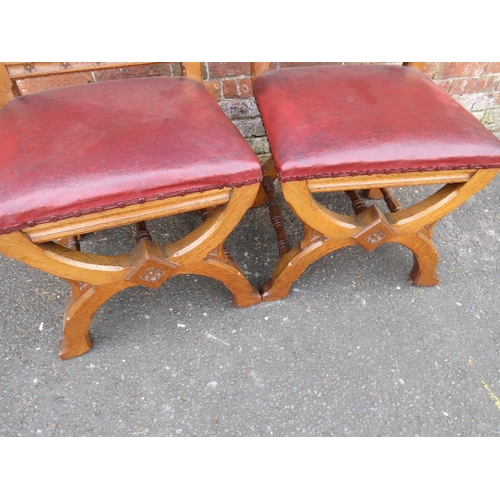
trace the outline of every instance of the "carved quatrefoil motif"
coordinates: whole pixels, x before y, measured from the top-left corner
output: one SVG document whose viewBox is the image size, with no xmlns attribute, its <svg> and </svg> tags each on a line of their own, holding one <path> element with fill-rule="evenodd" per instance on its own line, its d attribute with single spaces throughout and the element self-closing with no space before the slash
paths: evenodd
<svg viewBox="0 0 500 500">
<path fill-rule="evenodd" d="M 140 280 L 152 283 L 156 283 L 165 273 L 165 271 L 156 267 L 150 266 L 143 273 L 139 278 Z"/>
<path fill-rule="evenodd" d="M 385 233 L 379 230 L 376 230 L 371 233 L 365 236 L 365 240 L 371 245 L 375 245 L 381 241 L 386 237 Z"/>
<path fill-rule="evenodd" d="M 174 273 L 179 265 L 164 258 L 163 258 L 160 246 L 150 241 L 143 239 L 138 244 L 132 253 L 132 258 L 135 265 L 127 276 L 127 280 L 139 285 L 155 289 L 159 288 L 166 280 L 170 276 Z"/>
<path fill-rule="evenodd" d="M 371 251 L 386 241 L 396 233 L 383 213 L 374 205 L 372 206 L 360 213 L 358 216 L 364 227 L 357 233 L 352 236 L 356 241 L 356 242 L 366 250 Z"/>
</svg>

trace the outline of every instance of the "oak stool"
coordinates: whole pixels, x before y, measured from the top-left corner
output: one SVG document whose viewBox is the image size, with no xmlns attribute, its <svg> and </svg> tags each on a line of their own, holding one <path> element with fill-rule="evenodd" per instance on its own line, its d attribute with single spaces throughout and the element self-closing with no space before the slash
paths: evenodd
<svg viewBox="0 0 500 500">
<path fill-rule="evenodd" d="M 0 112 L 0 253 L 67 280 L 71 290 L 64 317 L 59 357 L 66 359 L 81 355 L 91 347 L 89 328 L 93 315 L 103 303 L 125 288 L 139 286 L 157 289 L 170 277 L 181 274 L 199 274 L 218 279 L 229 289 L 237 306 L 249 306 L 261 302 L 259 291 L 252 287 L 224 247 L 224 242 L 254 201 L 261 179 L 260 163 L 243 137 L 201 83 L 201 63 L 184 63 L 184 76 L 156 76 L 61 87 L 9 99 Z M 81 252 L 78 236 L 127 224 L 137 224 L 137 245 L 128 253 L 108 256 Z M 153 242 L 144 221 L 189 211 L 199 211 L 202 215 L 199 226 L 177 241 L 161 244 Z M 8 66 L 0 66 L 3 97 L 12 87 Z"/>
<path fill-rule="evenodd" d="M 500 141 L 475 118 L 443 90 L 411 65 L 346 65 L 305 67 L 269 70 L 269 63 L 253 63 L 254 92 L 270 144 L 272 160 L 265 168 L 264 185 L 273 198 L 273 179 L 277 175 L 284 198 L 303 225 L 305 235 L 295 248 L 290 248 L 280 216 L 273 217 L 279 240 L 280 257 L 271 279 L 262 289 L 264 301 L 276 300 L 287 296 L 294 281 L 314 262 L 326 254 L 347 246 L 358 245 L 370 252 L 384 243 L 396 242 L 410 249 L 415 257 L 410 277 L 417 285 L 434 285 L 438 283 L 436 272 L 438 255 L 432 240 L 434 224 L 487 185 L 497 173 L 500 166 Z M 389 189 L 396 186 L 445 185 L 415 205 L 404 208 Z M 315 193 L 345 191 L 352 202 L 354 215 L 344 215 L 330 210 L 314 198 Z M 368 206 L 359 194 L 360 190 L 370 195 L 379 195 L 385 199 L 388 210 L 383 212 L 375 204 Z"/>
</svg>

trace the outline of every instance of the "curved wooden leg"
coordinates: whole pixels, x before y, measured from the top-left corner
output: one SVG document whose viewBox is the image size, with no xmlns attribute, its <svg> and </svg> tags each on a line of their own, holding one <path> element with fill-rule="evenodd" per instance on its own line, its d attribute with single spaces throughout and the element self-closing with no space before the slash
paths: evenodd
<svg viewBox="0 0 500 500">
<path fill-rule="evenodd" d="M 33 267 L 67 280 L 71 286 L 71 292 L 65 311 L 63 327 L 63 338 L 60 343 L 60 359 L 68 359 L 82 354 L 89 350 L 92 343 L 89 333 L 90 324 L 93 316 L 100 306 L 119 291 L 135 284 L 125 279 L 132 269 L 131 255 L 105 256 L 82 253 L 51 242 L 39 244 L 33 243 L 27 235 L 21 232 L 17 232 L 0 236 L 0 251 L 6 255 L 12 257 Z"/>
<path fill-rule="evenodd" d="M 196 274 L 209 277 L 219 281 L 229 290 L 232 296 L 233 302 L 237 307 L 248 307 L 260 303 L 262 299 L 258 290 L 251 285 L 234 261 L 220 250 L 216 250 L 210 254 L 202 261 L 191 264 L 187 264 L 176 274 Z"/>
<path fill-rule="evenodd" d="M 421 232 L 426 235 L 429 239 L 432 239 L 435 226 L 436 225 L 438 221 L 428 225 L 421 229 Z"/>
<path fill-rule="evenodd" d="M 306 269 L 308 265 L 322 255 L 348 244 L 357 244 L 370 251 L 385 243 L 398 242 L 413 251 L 414 263 L 410 276 L 415 284 L 426 286 L 436 285 L 439 281 L 436 271 L 438 260 L 438 253 L 430 240 L 434 226 L 438 221 L 461 205 L 468 199 L 487 185 L 497 174 L 496 169 L 481 169 L 471 173 L 468 181 L 447 183 L 433 194 L 412 206 L 404 209 L 384 188 L 380 190 L 387 202 L 390 213 L 383 213 L 374 206 L 358 209 L 353 205 L 356 216 L 344 216 L 331 211 L 314 200 L 311 195 L 308 182 L 300 181 L 293 181 L 281 184 L 285 199 L 300 220 L 328 239 L 323 248 L 317 250 L 311 249 L 311 257 L 307 258 L 300 249 L 294 249 L 280 259 L 270 284 L 263 291 L 263 300 L 272 300 L 286 296 L 292 282 Z M 328 187 L 337 190 L 333 179 L 328 186 L 315 184 L 317 191 L 328 191 Z M 289 283 L 280 284 L 288 278 Z"/>
<path fill-rule="evenodd" d="M 117 293 L 125 288 L 133 285 L 125 282 L 117 283 L 112 283 L 98 286 L 75 282 L 70 282 L 72 289 L 66 308 L 64 315 L 63 326 L 63 337 L 59 344 L 59 355 L 61 359 L 69 359 L 83 354 L 91 348 L 92 342 L 89 330 L 92 318 L 98 309 L 108 300 Z"/>
<path fill-rule="evenodd" d="M 319 233 L 306 226 L 305 227 L 305 235 L 301 243 L 280 258 L 271 278 L 269 282 L 263 285 L 261 292 L 263 301 L 273 301 L 282 299 L 288 296 L 292 285 L 305 271 L 310 265 L 322 257 L 338 249 L 355 244 L 349 239 L 345 239 L 329 240 Z"/>
<path fill-rule="evenodd" d="M 202 224 L 178 241 L 162 245 L 153 242 L 145 224 L 141 222 L 145 217 L 138 218 L 138 243 L 131 252 L 113 256 L 109 256 L 80 252 L 76 238 L 64 237 L 65 227 L 56 231 L 60 238 L 49 237 L 43 242 L 34 242 L 29 235 L 21 231 L 0 235 L 0 252 L 36 268 L 67 280 L 72 288 L 64 316 L 63 338 L 60 344 L 60 357 L 65 360 L 80 355 L 90 350 L 92 342 L 89 330 L 92 318 L 101 305 L 124 288 L 138 285 L 157 289 L 170 277 L 176 274 L 197 273 L 215 278 L 227 286 L 232 294 L 235 304 L 239 306 L 248 306 L 261 302 L 261 295 L 250 284 L 229 256 L 224 254 L 224 242 L 254 201 L 259 183 L 232 188 L 227 198 L 223 196 L 224 203 L 213 208 Z M 172 213 L 180 213 L 197 208 L 181 197 L 174 203 L 165 201 Z M 72 234 L 77 232 L 71 220 L 67 222 Z M 140 215 L 151 215 L 149 206 Z M 116 224 L 124 224 L 123 219 L 117 217 Z"/>
<path fill-rule="evenodd" d="M 439 283 L 439 278 L 436 273 L 439 257 L 434 245 L 426 235 L 421 232 L 413 235 L 401 236 L 394 240 L 412 251 L 414 259 L 414 264 L 410 274 L 410 279 L 416 284 L 422 286 L 433 286 Z"/>
<path fill-rule="evenodd" d="M 200 226 L 187 235 L 176 242 L 163 245 L 163 254 L 173 264 L 178 266 L 172 274 L 199 274 L 214 278 L 223 283 L 232 294 L 235 305 L 242 307 L 253 305 L 261 301 L 260 295 L 255 288 L 250 285 L 246 278 L 224 248 L 225 241 L 254 201 L 259 185 L 255 184 L 233 189 L 229 203 L 213 208 Z"/>
<path fill-rule="evenodd" d="M 346 246 L 354 245 L 355 241 L 350 237 L 360 226 L 356 218 L 352 216 L 344 216 L 328 210 L 313 198 L 305 181 L 282 183 L 283 193 L 287 202 L 303 225 L 304 229 L 304 236 L 300 244 L 283 254 L 280 252 L 281 256 L 269 281 L 261 287 L 262 301 L 269 301 L 279 300 L 288 296 L 292 285 L 305 271 L 311 264 L 329 253 Z"/>
</svg>

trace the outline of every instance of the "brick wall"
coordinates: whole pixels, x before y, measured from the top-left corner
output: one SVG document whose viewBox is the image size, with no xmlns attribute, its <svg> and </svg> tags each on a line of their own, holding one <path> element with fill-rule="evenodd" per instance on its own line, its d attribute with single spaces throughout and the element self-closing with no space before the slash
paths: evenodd
<svg viewBox="0 0 500 500">
<path fill-rule="evenodd" d="M 233 122 L 247 140 L 257 154 L 268 153 L 269 149 L 259 112 L 253 95 L 250 74 L 250 63 L 236 62 L 227 63 L 217 62 L 204 63 L 204 77 L 206 87 L 218 102 L 226 114 L 231 118 Z"/>
<path fill-rule="evenodd" d="M 442 87 L 456 100 L 475 116 L 500 139 L 500 62 L 465 62 L 457 63 L 441 62 L 439 63 L 426 63 L 423 72 L 437 84 Z"/>
<path fill-rule="evenodd" d="M 181 67 L 180 63 L 153 63 L 148 65 L 112 68 L 95 69 L 91 71 L 72 72 L 65 74 L 33 76 L 15 81 L 21 93 L 26 94 L 61 86 L 71 85 L 135 77 L 158 76 L 181 76 Z M 36 74 L 36 62 L 34 65 L 34 74 Z"/>
<path fill-rule="evenodd" d="M 465 63 L 433 62 L 425 64 L 424 73 L 438 85 L 442 87 L 495 134 L 500 138 L 500 62 L 473 62 Z M 269 150 L 262 123 L 252 92 L 250 74 L 250 62 L 209 62 L 203 64 L 204 81 L 206 87 L 238 128 L 258 155 L 266 155 Z M 156 63 L 147 66 L 107 69 L 64 75 L 66 79 L 61 80 L 61 76 L 53 77 L 34 77 L 17 82 L 22 93 L 27 93 L 41 90 L 55 85 L 82 83 L 120 78 L 157 75 L 180 76 L 181 70 L 179 63 Z M 317 65 L 352 64 L 348 63 L 279 63 L 272 63 L 272 68 L 279 68 L 309 65 Z"/>
</svg>

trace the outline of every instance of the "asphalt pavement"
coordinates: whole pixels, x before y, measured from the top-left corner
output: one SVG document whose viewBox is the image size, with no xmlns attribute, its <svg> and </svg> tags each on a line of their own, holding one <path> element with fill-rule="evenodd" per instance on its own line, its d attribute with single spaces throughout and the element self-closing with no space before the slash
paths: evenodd
<svg viewBox="0 0 500 500">
<path fill-rule="evenodd" d="M 499 175 L 486 188 L 435 226 L 434 241 L 440 256 L 438 271 L 441 281 L 436 287 L 418 287 L 408 280 L 413 255 L 405 248 L 394 244 L 384 245 L 369 253 L 358 247 L 339 250 L 312 265 L 294 285 L 288 298 L 243 309 L 234 306 L 228 291 L 219 282 L 200 276 L 173 277 L 157 291 L 136 287 L 117 294 L 98 311 L 92 323 L 93 349 L 80 357 L 62 362 L 57 355 L 64 307 L 69 287 L 63 280 L 44 274 L 0 255 L 0 436 L 395 436 L 500 436 L 500 180 Z M 266 207 L 250 210 L 228 241 L 228 247 L 252 283 L 259 286 L 270 277 L 278 255 Z M 130 226 L 87 236 L 82 243 L 85 249 L 102 253 L 127 251 L 134 244 Z M 154 222 L 153 237 L 163 241 L 177 238 L 199 223 L 198 215 L 188 214 Z M 301 226 L 291 213 L 285 209 L 288 235 L 295 244 L 301 236 Z M 346 210 L 347 196 L 340 194 L 321 200 L 335 210 Z M 411 187 L 401 199 L 423 195 Z"/>
</svg>

